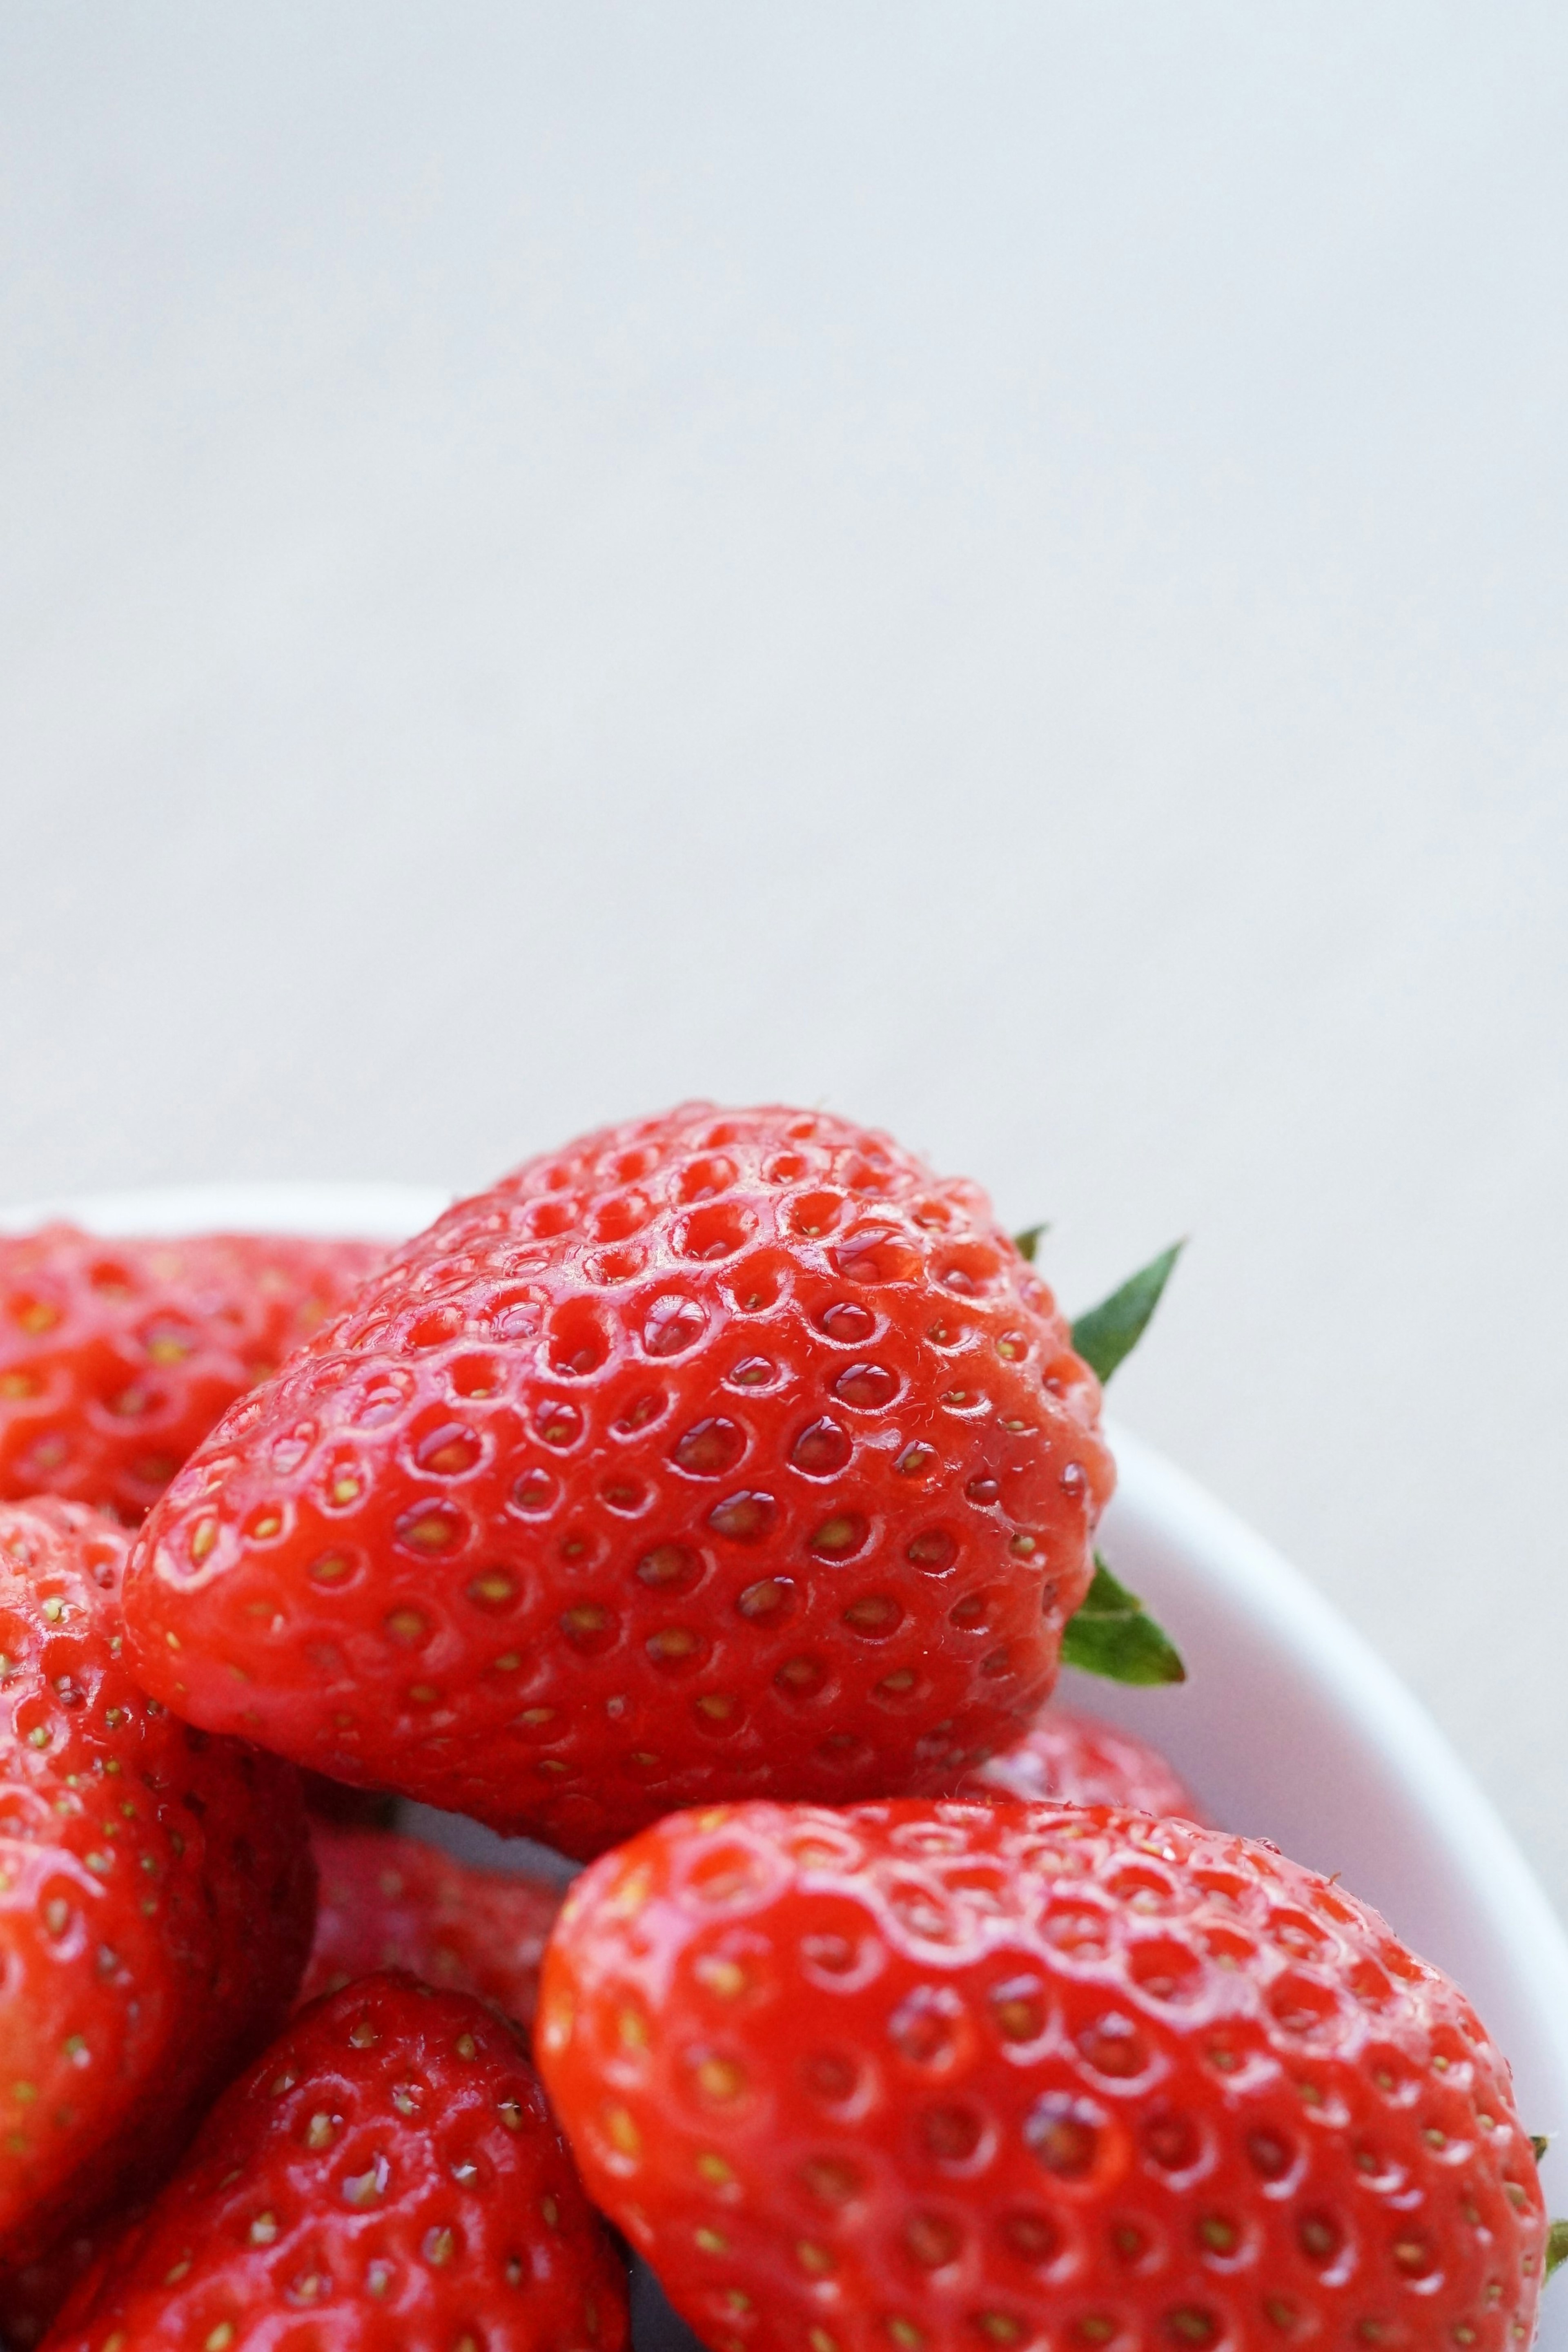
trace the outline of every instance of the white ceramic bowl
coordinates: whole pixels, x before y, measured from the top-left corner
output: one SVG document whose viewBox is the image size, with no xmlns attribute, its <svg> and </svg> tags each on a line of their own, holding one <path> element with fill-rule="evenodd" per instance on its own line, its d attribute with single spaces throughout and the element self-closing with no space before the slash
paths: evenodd
<svg viewBox="0 0 1568 2352">
<path fill-rule="evenodd" d="M 1332 1873 L 1382 1911 L 1403 1938 L 1461 1983 L 1512 2064 L 1525 2127 L 1548 2134 L 1568 2128 L 1568 1940 L 1512 1839 L 1430 1718 L 1357 1633 L 1264 1541 L 1157 1454 L 1113 1424 L 1121 1487 L 1103 1528 L 1103 1548 L 1120 1576 L 1145 1597 L 1185 1654 L 1190 1680 L 1178 1689 L 1129 1690 L 1068 1674 L 1062 1697 L 1147 1736 L 1169 1755 L 1218 1822 L 1273 1842 L 1296 1859 Z M 202 1186 L 57 1200 L 4 1213 L 0 1229 L 18 1230 L 62 1214 L 106 1234 L 265 1229 L 401 1239 L 432 1219 L 449 1197 L 425 1187 L 282 1183 Z M 1546 2297 L 1539 2342 L 1546 2352 L 1568 2352 L 1568 2281 Z M 427 1816 L 444 1842 L 476 1852 L 499 1842 Z M 1568 2188 L 1547 2159 L 1548 2203 L 1568 2208 Z"/>
</svg>

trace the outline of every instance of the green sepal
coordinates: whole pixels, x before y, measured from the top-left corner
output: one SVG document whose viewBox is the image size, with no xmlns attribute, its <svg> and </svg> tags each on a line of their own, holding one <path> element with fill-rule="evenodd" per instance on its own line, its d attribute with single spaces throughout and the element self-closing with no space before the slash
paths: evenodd
<svg viewBox="0 0 1568 2352">
<path fill-rule="evenodd" d="M 1024 1259 L 1031 1265 L 1035 1262 L 1040 1240 L 1051 1230 L 1049 1223 L 1040 1223 L 1023 1230 L 1012 1237 L 1014 1245 Z"/>
<path fill-rule="evenodd" d="M 1104 1300 L 1078 1318 L 1071 1328 L 1073 1349 L 1104 1383 L 1137 1344 L 1151 1319 L 1185 1243 L 1179 1242 L 1159 1255 Z"/>
<path fill-rule="evenodd" d="M 1094 1576 L 1087 1595 L 1062 1632 L 1061 1663 L 1123 1684 L 1146 1685 L 1177 1683 L 1186 1680 L 1186 1669 L 1177 1650 L 1136 1597 L 1122 1586 L 1096 1552 Z"/>
<path fill-rule="evenodd" d="M 1531 2135 L 1531 2144 L 1538 2165 L 1544 2159 L 1550 2146 L 1550 2137 L 1545 2135 Z"/>
<path fill-rule="evenodd" d="M 1568 2258 L 1568 2220 L 1558 2219 L 1550 2221 L 1546 2242 L 1544 2265 L 1544 2277 L 1549 2280 Z"/>
</svg>

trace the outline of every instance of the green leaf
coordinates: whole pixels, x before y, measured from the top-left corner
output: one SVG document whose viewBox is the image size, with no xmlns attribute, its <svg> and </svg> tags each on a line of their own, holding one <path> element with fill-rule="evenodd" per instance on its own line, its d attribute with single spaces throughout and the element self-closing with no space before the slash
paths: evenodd
<svg viewBox="0 0 1568 2352">
<path fill-rule="evenodd" d="M 1103 1382 L 1107 1381 L 1136 1345 L 1151 1319 L 1185 1243 L 1178 1242 L 1153 1260 L 1103 1302 L 1078 1318 L 1071 1328 L 1073 1349 L 1092 1369 Z"/>
<path fill-rule="evenodd" d="M 1160 1685 L 1185 1681 L 1186 1670 L 1177 1650 L 1134 1595 L 1122 1586 L 1096 1552 L 1094 1576 L 1087 1596 L 1063 1630 L 1061 1662 L 1081 1670 L 1129 1685 Z"/>
<path fill-rule="evenodd" d="M 1531 2135 L 1531 2144 L 1538 2165 L 1542 2161 L 1549 2150 L 1550 2139 L 1547 2135 Z"/>
<path fill-rule="evenodd" d="M 1544 2273 L 1548 2280 L 1568 2258 L 1568 2221 L 1558 2219 L 1550 2222 L 1546 2242 Z"/>
<path fill-rule="evenodd" d="M 1050 1230 L 1049 1223 L 1040 1223 L 1025 1229 L 1013 1236 L 1014 1244 L 1022 1257 L 1031 1265 L 1035 1262 L 1040 1241 Z"/>
</svg>

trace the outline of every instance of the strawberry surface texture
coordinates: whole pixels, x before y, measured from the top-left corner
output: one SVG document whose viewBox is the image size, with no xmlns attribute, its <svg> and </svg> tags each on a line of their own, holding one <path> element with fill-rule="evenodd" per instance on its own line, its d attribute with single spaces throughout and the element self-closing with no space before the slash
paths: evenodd
<svg viewBox="0 0 1568 2352">
<path fill-rule="evenodd" d="M 285 2019 L 309 1950 L 315 1876 L 297 1771 L 277 1758 L 187 1727 L 141 1691 L 125 1665 L 119 1591 L 126 1537 L 85 1507 L 47 1498 L 29 1505 L 0 1504 L 0 2272 L 35 2260 L 56 2236 L 172 2159 L 214 2093 Z"/>
<path fill-rule="evenodd" d="M 964 1777 L 954 1794 L 983 1798 L 994 1793 L 1028 1800 L 1113 1805 L 1157 1815 L 1175 1815 L 1201 1822 L 1205 1816 L 1168 1760 L 1147 1742 L 1091 1717 L 1054 1706 L 1048 1708 L 1022 1738 Z"/>
<path fill-rule="evenodd" d="M 620 2352 L 627 2338 L 624 2275 L 584 2195 L 516 2032 L 476 2000 L 380 1974 L 313 2005 L 217 2104 L 183 2167 L 141 2221 L 131 2224 L 75 2294 L 48 2343 L 52 2352 L 243 2352 L 248 2347 L 308 2352 Z"/>
<path fill-rule="evenodd" d="M 1515 2114 L 1507 2069 L 1464 1997 L 1341 1887 L 1244 1838 L 1112 1809 L 997 1801 L 985 1804 L 904 1801 L 841 1811 L 757 1803 L 674 1816 L 594 1865 L 570 1892 L 546 1959 L 537 2042 L 543 2076 L 592 2196 L 653 2264 L 673 2303 L 716 2352 L 970 2352 L 986 2346 L 1069 2352 L 1207 2352 L 1207 2347 L 1514 2347 L 1531 2337 L 1547 2233 L 1534 2155 Z"/>
<path fill-rule="evenodd" d="M 402 1969 L 432 1984 L 476 1994 L 527 2028 L 535 2015 L 540 1960 L 564 1889 L 538 1877 L 507 1874 L 465 1864 L 417 1840 L 378 1830 L 334 1829 L 318 1823 L 311 1832 L 320 1877 L 316 1937 L 301 1997 L 305 2000 L 379 1969 Z"/>
<path fill-rule="evenodd" d="M 0 1236 L 0 1495 L 16 1500 L 46 1491 L 111 1511 L 128 1524 L 137 1524 L 182 1464 L 234 1400 L 268 1374 L 339 1307 L 387 1252 L 381 1244 L 250 1235 L 109 1240 L 59 1223 L 22 1237 Z"/>
<path fill-rule="evenodd" d="M 826 1115 L 695 1106 L 602 1132 L 528 1164 L 408 1244 L 278 1375 L 225 1415 L 148 1520 L 127 1583 L 134 1652 L 150 1688 L 196 1723 L 245 1734 L 343 1780 L 379 1783 L 583 1856 L 679 1806 L 731 1794 L 832 1800 L 940 1788 L 1025 1728 L 1054 1682 L 1062 1626 L 1089 1586 L 1092 1531 L 1114 1475 L 1099 1431 L 1099 1382 L 1074 1354 L 1052 1298 L 970 1182 L 941 1179 L 886 1138 Z"/>
</svg>

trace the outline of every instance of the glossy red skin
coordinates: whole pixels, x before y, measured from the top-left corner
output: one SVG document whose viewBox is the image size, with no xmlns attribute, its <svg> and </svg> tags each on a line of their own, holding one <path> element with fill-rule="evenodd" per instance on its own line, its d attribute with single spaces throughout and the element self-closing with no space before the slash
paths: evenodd
<svg viewBox="0 0 1568 2352">
<path fill-rule="evenodd" d="M 244 2352 L 287 2346 L 323 2352 L 621 2352 L 627 2339 L 624 2273 L 588 2205 L 519 2040 L 510 2026 L 468 1995 L 434 1991 L 400 1975 L 376 1975 L 312 2006 L 217 2104 L 180 2171 L 78 2292 L 48 2341 L 50 2352 L 101 2352 L 120 2337 L 128 2352 Z"/>
<path fill-rule="evenodd" d="M 320 1881 L 316 1937 L 301 1996 L 302 2002 L 378 1969 L 401 1969 L 435 1986 L 465 1991 L 488 2001 L 527 2029 L 536 2010 L 539 1963 L 565 1889 L 539 1878 L 501 1874 L 465 1864 L 420 1841 L 375 1829 L 336 1829 L 318 1824 L 312 1833 Z"/>
<path fill-rule="evenodd" d="M 958 1796 L 984 1798 L 995 1793 L 1032 1801 L 1104 1804 L 1201 1822 L 1206 1817 L 1166 1759 L 1146 1742 L 1095 1718 L 1051 1706 L 1019 1740 L 964 1777 L 952 1792 Z"/>
<path fill-rule="evenodd" d="M 0 2268 L 31 2261 L 47 2242 L 172 2162 L 218 2087 L 276 2031 L 290 2006 L 310 1946 L 315 1875 L 297 1771 L 277 1758 L 190 1728 L 141 1694 L 124 1664 L 119 1590 L 126 1538 L 112 1524 L 82 1507 L 50 1498 L 0 1509 Z"/>
<path fill-rule="evenodd" d="M 969 1183 L 941 1180 L 886 1139 L 822 1115 L 686 1107 L 534 1160 L 409 1244 L 331 1327 L 224 1421 L 152 1514 L 132 1561 L 128 1604 L 140 1670 L 170 1705 L 209 1727 L 235 1728 L 341 1780 L 385 1785 L 581 1856 L 678 1806 L 740 1793 L 834 1799 L 939 1787 L 1024 1727 L 1055 1680 L 1061 1627 L 1088 1586 L 1091 1530 L 1114 1475 L 1098 1429 L 1099 1391 L 1045 1289 Z"/>
<path fill-rule="evenodd" d="M 535 2046 L 591 2196 L 654 2265 L 672 2301 L 716 2352 L 874 2352 L 1009 2346 L 1156 2352 L 1312 2345 L 1503 2347 L 1530 2340 L 1546 2225 L 1531 2149 L 1515 2114 L 1506 2066 L 1461 1994 L 1343 1889 L 1249 1840 L 1113 1809 L 1026 1805 L 999 1799 L 985 1804 L 897 1802 L 841 1812 L 757 1804 L 672 1818 L 596 1864 L 571 1889 L 547 1956 Z"/>
<path fill-rule="evenodd" d="M 46 1491 L 110 1511 L 129 1525 L 138 1524 L 177 1469 L 227 1409 L 342 1305 L 363 1277 L 388 1255 L 384 1244 L 224 1234 L 175 1239 L 105 1239 L 57 1223 L 21 1237 L 0 1236 L 0 1496 L 20 1499 Z"/>
</svg>

